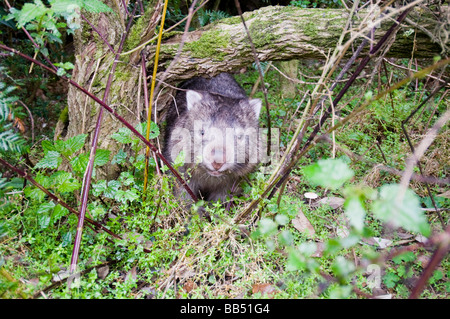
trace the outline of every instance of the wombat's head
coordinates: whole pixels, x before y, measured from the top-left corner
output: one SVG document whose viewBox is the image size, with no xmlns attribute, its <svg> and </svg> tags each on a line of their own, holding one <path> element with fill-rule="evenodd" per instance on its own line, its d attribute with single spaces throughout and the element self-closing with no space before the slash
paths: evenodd
<svg viewBox="0 0 450 319">
<path fill-rule="evenodd" d="M 186 159 L 198 164 L 198 168 L 204 171 L 206 177 L 218 177 L 226 175 L 239 176 L 245 175 L 253 169 L 258 162 L 259 153 L 258 149 L 259 141 L 258 120 L 261 108 L 261 101 L 257 99 L 237 99 L 201 91 L 186 90 L 186 119 L 184 123 L 184 135 L 189 131 L 189 138 L 183 138 L 184 142 L 183 149 L 186 155 Z"/>
</svg>

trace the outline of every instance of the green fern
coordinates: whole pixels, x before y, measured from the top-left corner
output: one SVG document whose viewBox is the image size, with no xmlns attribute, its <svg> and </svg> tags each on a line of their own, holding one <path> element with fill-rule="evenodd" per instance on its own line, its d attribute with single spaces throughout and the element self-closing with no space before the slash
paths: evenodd
<svg viewBox="0 0 450 319">
<path fill-rule="evenodd" d="M 219 10 L 220 11 L 204 10 L 199 10 L 198 15 L 198 19 L 200 23 L 201 26 L 204 26 L 218 20 L 219 20 L 226 18 L 231 16 L 227 13 Z"/>
<path fill-rule="evenodd" d="M 17 100 L 17 97 L 13 96 L 6 96 L 10 93 L 16 88 L 12 87 L 8 87 L 2 82 L 0 82 L 0 153 L 12 152 L 19 153 L 24 153 L 26 143 L 24 139 L 18 134 L 14 130 L 11 120 L 14 119 L 14 113 L 10 110 L 12 109 L 11 104 Z"/>
</svg>

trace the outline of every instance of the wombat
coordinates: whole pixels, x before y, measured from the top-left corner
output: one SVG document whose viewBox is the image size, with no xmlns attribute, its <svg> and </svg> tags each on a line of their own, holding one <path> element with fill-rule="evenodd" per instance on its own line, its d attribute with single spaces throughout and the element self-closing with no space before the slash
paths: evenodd
<svg viewBox="0 0 450 319">
<path fill-rule="evenodd" d="M 167 113 L 165 138 L 163 154 L 172 164 L 182 150 L 184 154 L 184 164 L 179 170 L 187 181 L 193 192 L 201 199 L 208 201 L 220 201 L 225 202 L 227 197 L 238 195 L 241 191 L 239 186 L 241 179 L 253 170 L 259 162 L 259 140 L 258 128 L 261 103 L 260 99 L 249 99 L 244 91 L 230 74 L 223 73 L 209 79 L 198 77 L 193 78 L 183 83 Z M 180 187 L 176 194 L 186 200 L 189 196 L 184 188 Z"/>
</svg>

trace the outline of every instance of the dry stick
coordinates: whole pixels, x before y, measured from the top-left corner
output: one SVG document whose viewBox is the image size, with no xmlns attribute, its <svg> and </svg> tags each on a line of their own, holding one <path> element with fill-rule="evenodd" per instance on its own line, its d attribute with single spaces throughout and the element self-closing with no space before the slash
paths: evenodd
<svg viewBox="0 0 450 319">
<path fill-rule="evenodd" d="M 424 139 L 420 143 L 416 149 L 413 146 L 411 142 L 408 137 L 407 139 L 413 153 L 406 161 L 407 164 L 404 175 L 402 177 L 400 183 L 402 190 L 397 197 L 397 201 L 401 202 L 405 191 L 408 186 L 413 170 L 414 165 L 417 164 L 419 168 L 421 175 L 424 175 L 420 163 L 420 159 L 431 144 L 434 140 L 439 130 L 450 118 L 450 110 L 447 110 L 436 122 L 432 128 L 427 132 Z M 430 197 L 441 222 L 443 228 L 445 228 L 445 223 L 442 216 L 438 210 L 433 197 L 428 183 L 426 183 L 427 190 Z M 406 131 L 403 124 L 407 121 L 403 121 L 402 126 L 406 135 Z"/>
<path fill-rule="evenodd" d="M 28 173 L 23 171 L 0 158 L 0 163 L 12 171 L 16 172 L 20 176 L 27 180 L 46 194 L 51 200 L 69 210 L 69 212 L 79 216 L 79 212 L 71 207 L 66 203 L 45 188 L 33 179 Z M 104 231 L 116 238 L 121 239 L 121 237 L 108 229 L 102 225 L 88 218 L 85 218 L 86 221 L 95 226 L 95 227 Z"/>
<path fill-rule="evenodd" d="M 150 119 L 148 115 L 149 109 L 149 98 L 148 94 L 147 77 L 146 71 L 145 58 L 143 53 L 141 50 L 141 72 L 143 80 L 144 96 L 144 105 L 145 109 L 147 112 L 147 118 Z M 156 156 L 153 151 L 153 154 L 157 172 L 158 175 L 162 175 L 161 174 L 158 162 Z M 147 172 L 148 167 L 148 163 L 147 162 L 145 168 Z"/>
<path fill-rule="evenodd" d="M 96 151 L 98 143 L 99 134 L 103 116 L 104 109 L 102 107 L 99 112 L 92 142 L 89 160 L 84 176 L 82 184 L 81 202 L 80 213 L 78 220 L 77 228 L 72 255 L 70 267 L 70 272 L 71 274 L 75 272 L 77 266 L 78 258 L 81 242 L 84 220 L 86 212 L 89 193 Z M 103 97 L 103 102 L 105 102 L 108 98 L 117 63 L 119 60 L 119 54 L 116 53 L 115 59 L 110 72 Z M 131 26 L 131 23 L 137 6 L 136 5 L 129 20 L 126 30 L 123 34 L 118 50 L 118 52 L 121 52 L 127 35 Z"/>
<path fill-rule="evenodd" d="M 445 84 L 436 88 L 418 107 L 401 123 L 402 129 L 407 139 L 409 145 L 412 152 L 415 153 L 415 151 L 414 146 L 413 146 L 407 131 L 405 125 L 416 113 L 420 108 L 424 105 L 438 92 L 447 84 Z M 425 182 L 426 190 L 427 188 L 428 195 L 430 198 L 437 214 L 440 220 L 442 227 L 445 228 L 445 223 L 442 216 L 438 210 L 438 209 L 431 191 L 429 184 Z M 417 160 L 417 165 L 422 176 L 424 175 L 423 173 L 422 166 L 419 160 Z"/>
<path fill-rule="evenodd" d="M 259 75 L 260 83 L 264 96 L 266 109 L 268 136 L 271 137 L 271 126 L 270 107 L 267 96 L 267 88 L 265 87 L 263 71 L 253 42 L 249 31 L 246 24 L 240 5 L 239 0 L 235 0 L 235 5 L 242 21 L 242 23 L 246 32 L 247 36 L 249 40 L 252 51 L 257 67 Z M 267 156 L 270 157 L 271 149 L 271 143 L 267 143 Z"/>
<path fill-rule="evenodd" d="M 365 38 L 347 63 L 345 65 L 330 88 L 330 92 L 335 88 L 341 78 L 345 75 L 368 42 L 369 40 Z M 300 144 L 302 140 L 311 119 L 308 119 L 304 125 L 303 129 L 299 135 L 298 134 L 297 141 L 298 145 L 294 152 L 297 152 Z M 268 197 L 269 199 L 273 197 L 275 193 L 278 189 L 288 178 L 288 174 L 285 174 L 279 181 Z M 317 104 L 313 111 L 311 115 L 316 114 L 323 104 L 327 96 L 323 96 Z"/>
<path fill-rule="evenodd" d="M 382 60 L 382 64 L 384 68 L 385 73 L 388 87 L 390 86 L 390 79 L 388 75 L 387 69 L 384 57 Z M 393 99 L 392 93 L 390 91 L 389 95 L 390 97 L 390 101 L 392 109 L 392 116 L 395 117 L 395 109 Z"/>
<path fill-rule="evenodd" d="M 179 174 L 158 150 L 155 146 L 148 141 L 130 124 L 121 116 L 108 105 L 101 100 L 90 92 L 81 86 L 76 82 L 64 76 L 60 76 L 70 84 L 82 92 L 87 95 L 97 103 L 104 108 L 133 133 L 137 137 L 154 152 L 163 162 L 175 176 L 180 182 L 194 201 L 198 201 L 197 197 L 192 191 L 184 180 Z M 0 43 L 0 49 L 13 53 L 29 61 L 38 65 L 44 69 L 56 75 L 57 73 L 56 71 L 45 65 L 41 62 L 33 58 L 14 49 Z"/>
<path fill-rule="evenodd" d="M 416 285 L 413 289 L 408 299 L 415 299 L 419 298 L 420 294 L 424 288 L 426 284 L 436 268 L 437 268 L 442 260 L 447 254 L 450 248 L 450 224 L 446 229 L 444 233 L 440 237 L 440 242 L 431 259 L 426 267 L 423 272 Z"/>
<path fill-rule="evenodd" d="M 445 97 L 450 90 L 448 88 L 442 95 L 438 102 L 436 104 L 434 109 L 429 118 L 425 127 L 424 131 L 428 130 L 431 121 L 440 103 Z"/>
</svg>

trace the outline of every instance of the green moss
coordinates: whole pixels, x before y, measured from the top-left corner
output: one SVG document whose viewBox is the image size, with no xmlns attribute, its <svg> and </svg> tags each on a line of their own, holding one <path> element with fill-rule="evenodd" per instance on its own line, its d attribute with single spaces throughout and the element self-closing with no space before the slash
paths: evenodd
<svg viewBox="0 0 450 319">
<path fill-rule="evenodd" d="M 309 21 L 308 23 L 303 26 L 303 32 L 309 37 L 313 38 L 317 36 L 318 34 L 318 30 L 317 26 L 313 21 Z"/>
<path fill-rule="evenodd" d="M 264 46 L 270 44 L 275 41 L 277 37 L 272 30 L 273 26 L 272 26 L 270 21 L 264 21 L 257 19 L 250 24 L 249 29 L 253 42 L 256 48 Z"/>
<path fill-rule="evenodd" d="M 69 120 L 68 113 L 68 106 L 66 106 L 61 112 L 59 117 L 59 121 L 60 121 L 65 124 L 68 123 L 68 118 Z"/>
<path fill-rule="evenodd" d="M 136 47 L 140 42 L 142 37 L 142 33 L 146 25 L 145 23 L 149 21 L 143 17 L 141 17 L 131 29 L 125 43 L 125 51 L 131 50 L 132 49 Z"/>
<path fill-rule="evenodd" d="M 227 32 L 219 30 L 214 31 L 205 31 L 198 40 L 191 43 L 185 44 L 186 50 L 190 51 L 192 56 L 196 58 L 202 58 L 211 57 L 217 61 L 222 61 L 227 53 L 222 50 L 227 47 L 231 40 L 231 36 Z"/>
<path fill-rule="evenodd" d="M 235 16 L 233 17 L 226 18 L 219 20 L 221 21 L 217 21 L 217 23 L 225 24 L 230 25 L 238 24 L 241 23 L 242 20 L 241 20 L 240 16 Z"/>
</svg>

